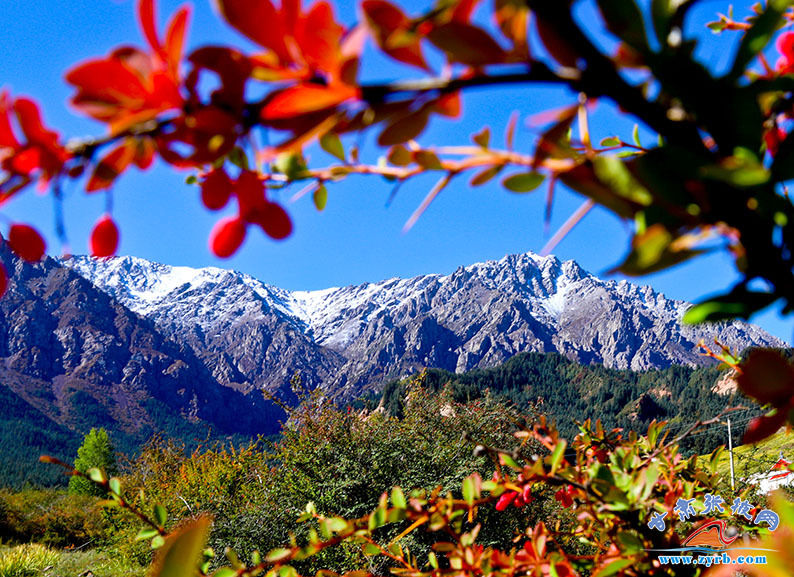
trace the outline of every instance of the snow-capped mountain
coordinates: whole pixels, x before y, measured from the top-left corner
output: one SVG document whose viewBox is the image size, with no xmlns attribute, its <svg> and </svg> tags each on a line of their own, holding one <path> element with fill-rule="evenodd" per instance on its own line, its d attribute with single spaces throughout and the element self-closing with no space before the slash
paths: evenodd
<svg viewBox="0 0 794 577">
<path fill-rule="evenodd" d="M 287 291 L 240 273 L 216 268 L 195 269 L 163 265 L 128 256 L 99 261 L 88 257 L 75 257 L 61 261 L 126 308 L 153 322 L 160 332 L 190 348 L 219 383 L 247 393 L 258 388 L 288 393 L 288 379 L 297 371 L 310 386 L 320 385 L 346 398 L 427 366 L 459 371 L 493 366 L 522 351 L 559 352 L 581 363 L 601 363 L 611 368 L 650 369 L 676 364 L 697 365 L 708 361 L 698 354 L 696 342 L 715 339 L 739 351 L 748 346 L 786 346 L 779 340 L 755 326 L 740 322 L 694 327 L 681 325 L 680 319 L 689 304 L 669 299 L 647 287 L 595 278 L 573 262 L 529 253 L 462 267 L 447 275 L 434 274 L 316 291 Z"/>
</svg>

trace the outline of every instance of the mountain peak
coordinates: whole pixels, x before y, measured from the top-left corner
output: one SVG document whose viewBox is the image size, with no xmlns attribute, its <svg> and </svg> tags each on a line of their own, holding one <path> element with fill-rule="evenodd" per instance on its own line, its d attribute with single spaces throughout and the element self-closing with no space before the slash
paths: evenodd
<svg viewBox="0 0 794 577">
<path fill-rule="evenodd" d="M 448 275 L 433 274 L 310 291 L 291 291 L 268 285 L 245 274 L 216 268 L 195 269 L 162 265 L 131 257 L 104 260 L 76 257 L 63 262 L 140 315 L 147 316 L 178 341 L 187 333 L 197 347 L 208 347 L 228 358 L 223 374 L 236 371 L 247 384 L 274 382 L 268 358 L 284 357 L 277 364 L 287 374 L 298 349 L 304 357 L 323 358 L 324 377 L 301 363 L 311 373 L 310 380 L 350 393 L 428 366 L 458 371 L 493 366 L 522 351 L 559 352 L 576 361 L 637 370 L 664 367 L 674 364 L 698 365 L 708 363 L 697 351 L 697 340 L 716 338 L 737 351 L 749 346 L 785 346 L 781 341 L 748 324 L 738 322 L 701 326 L 682 326 L 680 320 L 688 304 L 625 281 L 603 281 L 582 269 L 576 262 L 528 252 L 460 267 Z M 225 335 L 230 331 L 242 335 L 254 331 L 258 336 L 241 349 Z M 251 346 L 262 350 L 255 357 L 266 366 L 252 366 L 248 360 Z"/>
</svg>

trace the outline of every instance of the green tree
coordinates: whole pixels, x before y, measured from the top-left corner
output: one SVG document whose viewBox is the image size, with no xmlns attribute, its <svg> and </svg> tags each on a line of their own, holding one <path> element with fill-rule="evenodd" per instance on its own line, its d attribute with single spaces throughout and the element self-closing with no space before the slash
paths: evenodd
<svg viewBox="0 0 794 577">
<path fill-rule="evenodd" d="M 76 470 L 85 473 L 92 468 L 102 469 L 109 477 L 117 472 L 115 453 L 107 432 L 104 428 L 92 428 L 86 435 L 82 444 L 78 449 L 74 466 Z M 91 495 L 102 496 L 102 491 L 99 486 L 80 476 L 71 476 L 69 483 L 69 492 L 78 495 Z"/>
</svg>

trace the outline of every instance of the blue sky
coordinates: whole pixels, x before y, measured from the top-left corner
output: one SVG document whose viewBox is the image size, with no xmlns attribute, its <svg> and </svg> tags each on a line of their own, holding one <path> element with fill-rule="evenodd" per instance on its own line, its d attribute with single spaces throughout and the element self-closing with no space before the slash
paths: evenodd
<svg viewBox="0 0 794 577">
<path fill-rule="evenodd" d="M 435 181 L 433 177 L 417 179 L 403 186 L 387 208 L 391 185 L 379 178 L 361 177 L 330 186 L 327 210 L 318 214 L 308 196 L 287 206 L 296 227 L 293 236 L 276 243 L 253 229 L 241 251 L 229 260 L 218 260 L 207 250 L 207 235 L 218 216 L 201 207 L 197 188 L 185 185 L 187 174 L 159 165 L 145 173 L 129 171 L 114 188 L 114 215 L 122 230 L 121 252 L 165 263 L 198 267 L 212 265 L 241 270 L 263 280 L 290 289 L 314 289 L 434 272 L 449 272 L 462 265 L 519 252 L 540 251 L 547 239 L 543 228 L 544 192 L 516 196 L 495 185 L 469 189 L 468 177 L 460 178 L 444 191 L 410 232 L 401 234 L 402 226 Z M 104 127 L 71 111 L 67 103 L 71 90 L 63 80 L 63 72 L 82 59 L 104 55 L 120 43 L 142 45 L 133 0 L 4 0 L 0 18 L 5 43 L 0 55 L 0 85 L 16 95 L 30 95 L 42 105 L 46 123 L 68 138 L 102 134 Z M 424 144 L 448 145 L 466 143 L 471 135 L 487 124 L 499 143 L 511 111 L 521 113 L 516 147 L 530 150 L 536 134 L 523 120 L 535 113 L 573 101 L 573 96 L 560 89 L 516 87 L 478 90 L 464 94 L 462 120 L 436 121 L 419 140 Z M 624 224 L 597 208 L 553 252 L 562 259 L 574 259 L 591 272 L 603 275 L 624 256 L 629 232 Z M 695 300 L 726 288 L 738 278 L 728 257 L 718 254 L 640 280 L 674 299 Z M 85 195 L 79 183 L 66 186 L 65 216 L 72 253 L 85 253 L 90 226 L 104 210 L 103 194 Z M 207 0 L 195 0 L 188 48 L 213 43 L 232 43 L 249 51 L 252 47 L 225 25 Z M 3 209 L 9 219 L 35 223 L 47 236 L 51 255 L 61 251 L 53 231 L 52 198 L 29 191 Z M 702 36 L 700 56 L 717 70 L 728 62 L 736 36 L 713 36 L 703 25 L 728 3 L 705 1 L 697 11 L 690 31 Z M 623 118 L 606 103 L 600 103 L 591 120 L 595 140 L 615 134 L 629 140 L 634 121 Z M 364 57 L 363 80 L 386 80 L 417 75 L 413 71 L 396 65 L 369 49 Z M 551 229 L 553 233 L 581 203 L 583 198 L 558 188 Z M 792 342 L 792 322 L 773 311 L 752 319 L 777 336 Z M 355 4 L 348 0 L 336 1 L 337 12 L 346 23 L 356 19 Z M 182 2 L 159 1 L 160 27 Z M 371 134 L 364 137 L 366 158 L 375 160 L 379 153 Z M 407 5 L 417 11 L 429 3 L 413 1 Z M 300 185 L 281 194 L 285 204 Z M 738 15 L 746 13 L 747 2 L 735 4 Z M 319 162 L 323 155 L 313 148 L 307 152 Z M 486 0 L 479 12 L 484 16 L 490 3 Z M 656 137 L 643 133 L 647 143 Z"/>
</svg>

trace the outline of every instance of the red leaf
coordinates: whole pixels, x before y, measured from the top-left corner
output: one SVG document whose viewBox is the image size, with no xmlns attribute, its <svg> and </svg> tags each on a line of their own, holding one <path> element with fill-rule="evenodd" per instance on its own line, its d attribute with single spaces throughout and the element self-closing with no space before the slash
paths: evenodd
<svg viewBox="0 0 794 577">
<path fill-rule="evenodd" d="M 300 84 L 273 93 L 261 110 L 261 117 L 264 122 L 287 119 L 297 116 L 323 111 L 333 108 L 356 95 L 355 89 L 344 85 L 331 87 L 314 84 Z"/>
<path fill-rule="evenodd" d="M 218 168 L 208 173 L 201 184 L 201 196 L 203 204 L 210 210 L 218 210 L 224 207 L 228 203 L 233 187 L 233 183 L 223 168 Z"/>
<path fill-rule="evenodd" d="M 92 255 L 96 257 L 107 257 L 112 256 L 116 253 L 119 242 L 119 231 L 117 226 L 113 220 L 109 215 L 103 215 L 95 224 L 90 237 L 89 248 Z"/>
<path fill-rule="evenodd" d="M 227 258 L 233 255 L 241 246 L 246 236 L 246 224 L 244 220 L 239 217 L 227 217 L 217 222 L 210 234 L 210 250 L 217 256 L 221 258 Z"/>
<path fill-rule="evenodd" d="M 269 0 L 217 0 L 223 16 L 230 25 L 249 39 L 263 47 L 271 49 L 284 64 L 292 61 L 284 41 L 285 33 L 282 17 Z"/>
<path fill-rule="evenodd" d="M 58 138 L 57 133 L 44 128 L 41 118 L 39 108 L 36 103 L 26 98 L 17 98 L 14 103 L 14 108 L 21 128 L 29 142 L 50 147 L 56 144 Z"/>
<path fill-rule="evenodd" d="M 386 54 L 399 61 L 428 70 L 422 51 L 419 37 L 410 30 L 411 22 L 405 14 L 396 6 L 385 0 L 365 0 L 361 5 L 370 30 L 376 43 Z M 394 40 L 399 37 L 399 41 Z M 413 41 L 409 41 L 412 37 Z"/>
<path fill-rule="evenodd" d="M 0 262 L 0 298 L 4 295 L 7 290 L 8 286 L 8 276 L 5 267 Z"/>
<path fill-rule="evenodd" d="M 154 141 L 150 138 L 142 138 L 137 141 L 134 161 L 137 167 L 142 170 L 145 170 L 149 168 L 153 162 L 156 148 Z"/>
<path fill-rule="evenodd" d="M 21 146 L 14 134 L 10 121 L 10 112 L 12 107 L 9 95 L 5 91 L 0 94 L 0 147 L 5 147 L 18 150 Z"/>
<path fill-rule="evenodd" d="M 283 208 L 279 205 L 271 202 L 267 202 L 264 207 L 252 215 L 251 222 L 258 224 L 268 236 L 276 240 L 281 240 L 287 238 L 291 233 L 293 228 L 291 220 L 289 216 Z"/>
<path fill-rule="evenodd" d="M 231 48 L 216 46 L 206 46 L 198 49 L 190 54 L 188 59 L 196 68 L 209 70 L 214 72 L 220 77 L 221 87 L 213 92 L 213 101 L 218 101 L 232 106 L 236 109 L 241 109 L 244 105 L 244 92 L 245 84 L 252 71 L 251 61 L 240 52 Z"/>
<path fill-rule="evenodd" d="M 162 46 L 157 33 L 155 21 L 155 13 L 154 0 L 140 0 L 138 7 L 139 22 L 143 31 L 145 38 L 155 53 L 162 54 Z"/>
<path fill-rule="evenodd" d="M 46 249 L 46 244 L 43 238 L 33 227 L 23 224 L 13 224 L 10 228 L 8 238 L 9 245 L 13 252 L 23 259 L 30 262 L 37 262 L 44 256 Z"/>
<path fill-rule="evenodd" d="M 747 444 L 751 444 L 756 443 L 776 433 L 784 424 L 786 416 L 785 412 L 781 411 L 770 417 L 764 416 L 758 417 L 752 420 L 749 424 L 742 439 L 742 443 Z"/>
<path fill-rule="evenodd" d="M 428 39 L 437 47 L 446 53 L 450 60 L 471 66 L 481 66 L 503 62 L 506 57 L 506 53 L 486 31 L 478 27 L 461 22 L 453 21 L 434 28 L 428 35 Z"/>
<path fill-rule="evenodd" d="M 528 59 L 529 55 L 529 47 L 527 37 L 528 33 L 529 15 L 529 8 L 525 3 L 512 0 L 496 0 L 494 7 L 494 17 L 496 22 L 504 36 L 512 42 L 514 50 L 513 51 L 521 60 Z"/>
<path fill-rule="evenodd" d="M 39 168 L 41 164 L 41 154 L 39 148 L 27 147 L 15 154 L 10 160 L 10 166 L 12 171 L 18 174 L 29 175 Z"/>
<path fill-rule="evenodd" d="M 286 33 L 293 33 L 296 28 L 298 20 L 301 14 L 301 0 L 281 0 L 281 12 L 283 20 L 283 25 Z"/>
<path fill-rule="evenodd" d="M 324 1 L 316 3 L 296 27 L 295 37 L 298 44 L 308 65 L 312 68 L 328 72 L 337 72 L 341 66 L 342 57 L 340 46 L 344 28 L 335 21 L 331 5 Z"/>
<path fill-rule="evenodd" d="M 86 192 L 93 192 L 108 189 L 113 183 L 118 176 L 122 174 L 133 161 L 137 147 L 133 141 L 128 141 L 115 148 L 103 158 L 100 161 L 95 168 L 86 186 Z"/>
<path fill-rule="evenodd" d="M 176 76 L 183 51 L 187 27 L 190 15 L 190 8 L 186 6 L 181 8 L 173 17 L 170 22 L 166 33 L 165 44 L 165 55 L 172 75 Z"/>
<path fill-rule="evenodd" d="M 455 118 L 459 117 L 461 113 L 461 101 L 460 92 L 458 91 L 441 96 L 437 101 L 433 103 L 433 110 L 438 113 L 448 117 Z"/>
<path fill-rule="evenodd" d="M 89 109 L 88 114 L 94 117 L 105 121 L 111 116 L 108 112 L 116 113 L 116 108 L 122 106 L 139 106 L 145 101 L 147 94 L 141 78 L 119 59 L 105 59 L 101 60 L 90 60 L 70 70 L 65 77 L 66 81 L 75 86 L 78 91 L 71 101 L 79 108 L 84 108 L 86 104 L 100 104 L 112 105 L 112 111 L 106 111 L 102 109 Z"/>
<path fill-rule="evenodd" d="M 741 365 L 741 372 L 736 379 L 739 389 L 744 393 L 756 399 L 761 403 L 771 403 L 776 406 L 786 403 L 794 397 L 794 366 L 787 361 L 777 351 L 765 349 L 755 349 L 750 352 L 747 358 Z"/>
<path fill-rule="evenodd" d="M 509 491 L 502 494 L 498 500 L 495 506 L 497 511 L 504 511 L 515 499 L 519 494 L 513 491 Z"/>
<path fill-rule="evenodd" d="M 453 11 L 452 20 L 460 22 L 468 22 L 470 19 L 473 12 L 480 0 L 459 0 Z"/>
</svg>

